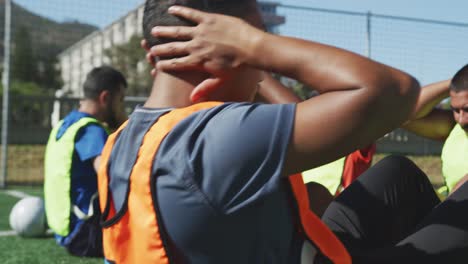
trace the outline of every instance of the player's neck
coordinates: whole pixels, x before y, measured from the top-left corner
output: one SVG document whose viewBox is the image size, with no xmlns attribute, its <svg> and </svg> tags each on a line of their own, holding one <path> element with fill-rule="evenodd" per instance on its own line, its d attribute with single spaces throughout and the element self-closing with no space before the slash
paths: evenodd
<svg viewBox="0 0 468 264">
<path fill-rule="evenodd" d="M 99 120 L 101 119 L 99 113 L 99 108 L 96 102 L 92 100 L 86 99 L 80 101 L 80 105 L 78 109 L 79 112 L 85 113 L 90 115 L 94 117 Z"/>
<path fill-rule="evenodd" d="M 147 100 L 144 106 L 150 108 L 179 108 L 188 106 L 192 104 L 190 100 L 190 94 L 195 86 L 205 78 L 199 74 L 169 74 L 162 72 L 158 72 L 157 76 L 154 81 L 150 97 Z"/>
</svg>

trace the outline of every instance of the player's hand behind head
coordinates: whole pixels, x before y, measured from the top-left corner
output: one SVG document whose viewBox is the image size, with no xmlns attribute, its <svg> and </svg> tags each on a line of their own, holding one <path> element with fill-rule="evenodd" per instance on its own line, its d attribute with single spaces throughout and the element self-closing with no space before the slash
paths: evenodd
<svg viewBox="0 0 468 264">
<path fill-rule="evenodd" d="M 186 7 L 174 6 L 168 10 L 172 14 L 194 22 L 197 25 L 193 27 L 183 27 L 179 26 L 169 27 L 155 27 L 151 33 L 156 37 L 174 39 L 179 41 L 159 45 L 152 47 L 149 51 L 152 57 L 167 58 L 172 58 L 158 60 L 156 66 L 158 70 L 167 71 L 201 71 L 206 72 L 212 77 L 198 86 L 195 90 L 197 94 L 204 94 L 214 89 L 222 83 L 230 78 L 230 72 L 246 64 L 247 59 L 251 54 L 254 41 L 259 39 L 265 33 L 250 25 L 246 22 L 238 18 L 223 15 L 206 13 Z M 199 93 L 204 90 L 205 92 Z"/>
<path fill-rule="evenodd" d="M 168 10 L 172 14 L 194 22 L 198 26 L 190 27 L 177 26 L 171 27 L 155 27 L 152 32 L 154 36 L 164 38 L 180 40 L 182 42 L 173 42 L 156 46 L 151 49 L 151 54 L 156 57 L 176 57 L 178 58 L 158 61 L 157 65 L 158 69 L 171 71 L 200 69 L 216 74 L 234 68 L 239 67 L 244 62 L 249 51 L 249 45 L 253 37 L 263 32 L 251 26 L 246 22 L 238 18 L 223 15 L 206 13 L 190 8 L 177 6 L 173 6 Z"/>
<path fill-rule="evenodd" d="M 162 58 L 172 58 L 167 60 L 161 59 L 156 64 L 157 69 L 163 71 L 201 71 L 209 74 L 210 78 L 199 84 L 193 91 L 191 97 L 192 102 L 198 102 L 215 90 L 232 77 L 232 72 L 246 63 L 247 59 L 253 52 L 253 47 L 260 39 L 264 32 L 250 25 L 246 22 L 238 18 L 223 15 L 206 13 L 190 8 L 177 6 L 173 6 L 168 10 L 171 14 L 194 22 L 197 25 L 193 27 L 183 27 L 179 26 L 169 27 L 155 27 L 151 33 L 156 37 L 180 40 L 174 42 L 158 45 L 151 48 L 150 51 L 151 56 Z"/>
<path fill-rule="evenodd" d="M 142 49 L 143 48 L 146 52 L 146 56 L 145 56 L 147 63 L 151 65 L 152 67 L 151 71 L 151 75 L 154 77 L 156 77 L 156 71 L 155 66 L 156 68 L 156 63 L 155 59 L 150 52 L 150 49 L 146 40 L 147 39 L 142 39 L 140 43 Z"/>
</svg>

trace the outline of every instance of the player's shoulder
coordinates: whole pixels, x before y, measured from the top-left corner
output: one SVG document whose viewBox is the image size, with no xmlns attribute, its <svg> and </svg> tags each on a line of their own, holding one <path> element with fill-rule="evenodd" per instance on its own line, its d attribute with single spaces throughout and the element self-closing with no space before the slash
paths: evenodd
<svg viewBox="0 0 468 264">
<path fill-rule="evenodd" d="M 82 129 L 87 132 L 90 133 L 97 133 L 101 134 L 102 133 L 106 133 L 107 135 L 107 131 L 104 126 L 104 125 L 97 121 L 96 122 L 92 122 L 85 125 Z"/>
<path fill-rule="evenodd" d="M 241 120 L 247 116 L 251 116 L 274 115 L 283 112 L 294 112 L 295 104 L 267 104 L 259 103 L 237 102 L 232 102 L 230 103 L 226 103 L 207 109 L 194 113 L 189 120 L 193 120 L 199 118 L 209 118 L 218 121 L 222 120 L 226 120 L 226 118 L 241 119 Z"/>
<path fill-rule="evenodd" d="M 190 114 L 183 119 L 175 126 L 171 130 L 166 137 L 163 143 L 163 148 L 168 145 L 170 146 L 192 144 L 201 139 L 217 137 L 223 135 L 223 131 L 235 122 L 234 120 L 239 118 L 243 113 L 248 112 L 248 109 L 253 105 L 246 103 L 225 103 L 197 111 Z"/>
<path fill-rule="evenodd" d="M 235 141 L 240 138 L 254 135 L 258 136 L 258 133 L 265 133 L 272 129 L 278 129 L 279 125 L 287 129 L 292 121 L 295 110 L 295 104 L 286 105 L 254 104 L 250 103 L 226 103 L 214 107 L 195 112 L 179 123 L 168 135 L 168 141 L 174 144 L 178 144 L 177 141 L 189 141 L 193 143 L 198 140 L 204 141 L 208 139 L 211 143 L 216 142 L 224 145 L 239 144 L 235 142 L 228 142 L 231 140 Z M 209 144 L 211 146 L 217 144 Z"/>
<path fill-rule="evenodd" d="M 108 133 L 107 131 L 101 123 L 97 122 L 91 122 L 82 127 L 79 132 L 77 138 L 79 140 L 85 138 L 91 138 L 96 139 L 101 138 L 105 140 L 108 138 Z"/>
</svg>

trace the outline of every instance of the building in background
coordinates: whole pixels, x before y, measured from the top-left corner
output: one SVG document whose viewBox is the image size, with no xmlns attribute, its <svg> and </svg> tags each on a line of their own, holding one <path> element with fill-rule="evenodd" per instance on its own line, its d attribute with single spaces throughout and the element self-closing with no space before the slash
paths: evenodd
<svg viewBox="0 0 468 264">
<path fill-rule="evenodd" d="M 132 36 L 137 35 L 142 35 L 142 24 L 144 8 L 144 3 L 127 14 L 103 29 L 93 32 L 58 55 L 59 63 L 64 84 L 63 88 L 56 94 L 60 96 L 65 95 L 77 97 L 82 96 L 82 85 L 88 72 L 95 67 L 110 63 L 109 59 L 105 55 L 105 51 L 115 45 L 123 44 L 129 41 Z M 275 27 L 285 23 L 285 18 L 276 14 L 278 3 L 265 1 L 259 3 L 267 30 L 271 32 L 276 32 Z"/>
</svg>

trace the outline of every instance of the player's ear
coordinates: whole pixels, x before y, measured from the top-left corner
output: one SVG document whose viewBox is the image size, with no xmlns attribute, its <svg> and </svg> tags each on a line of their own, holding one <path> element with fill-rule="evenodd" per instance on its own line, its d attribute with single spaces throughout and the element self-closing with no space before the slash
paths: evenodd
<svg viewBox="0 0 468 264">
<path fill-rule="evenodd" d="M 101 105 L 104 104 L 110 103 L 111 99 L 111 98 L 110 94 L 108 90 L 106 90 L 102 91 L 99 95 L 98 100 Z"/>
</svg>

